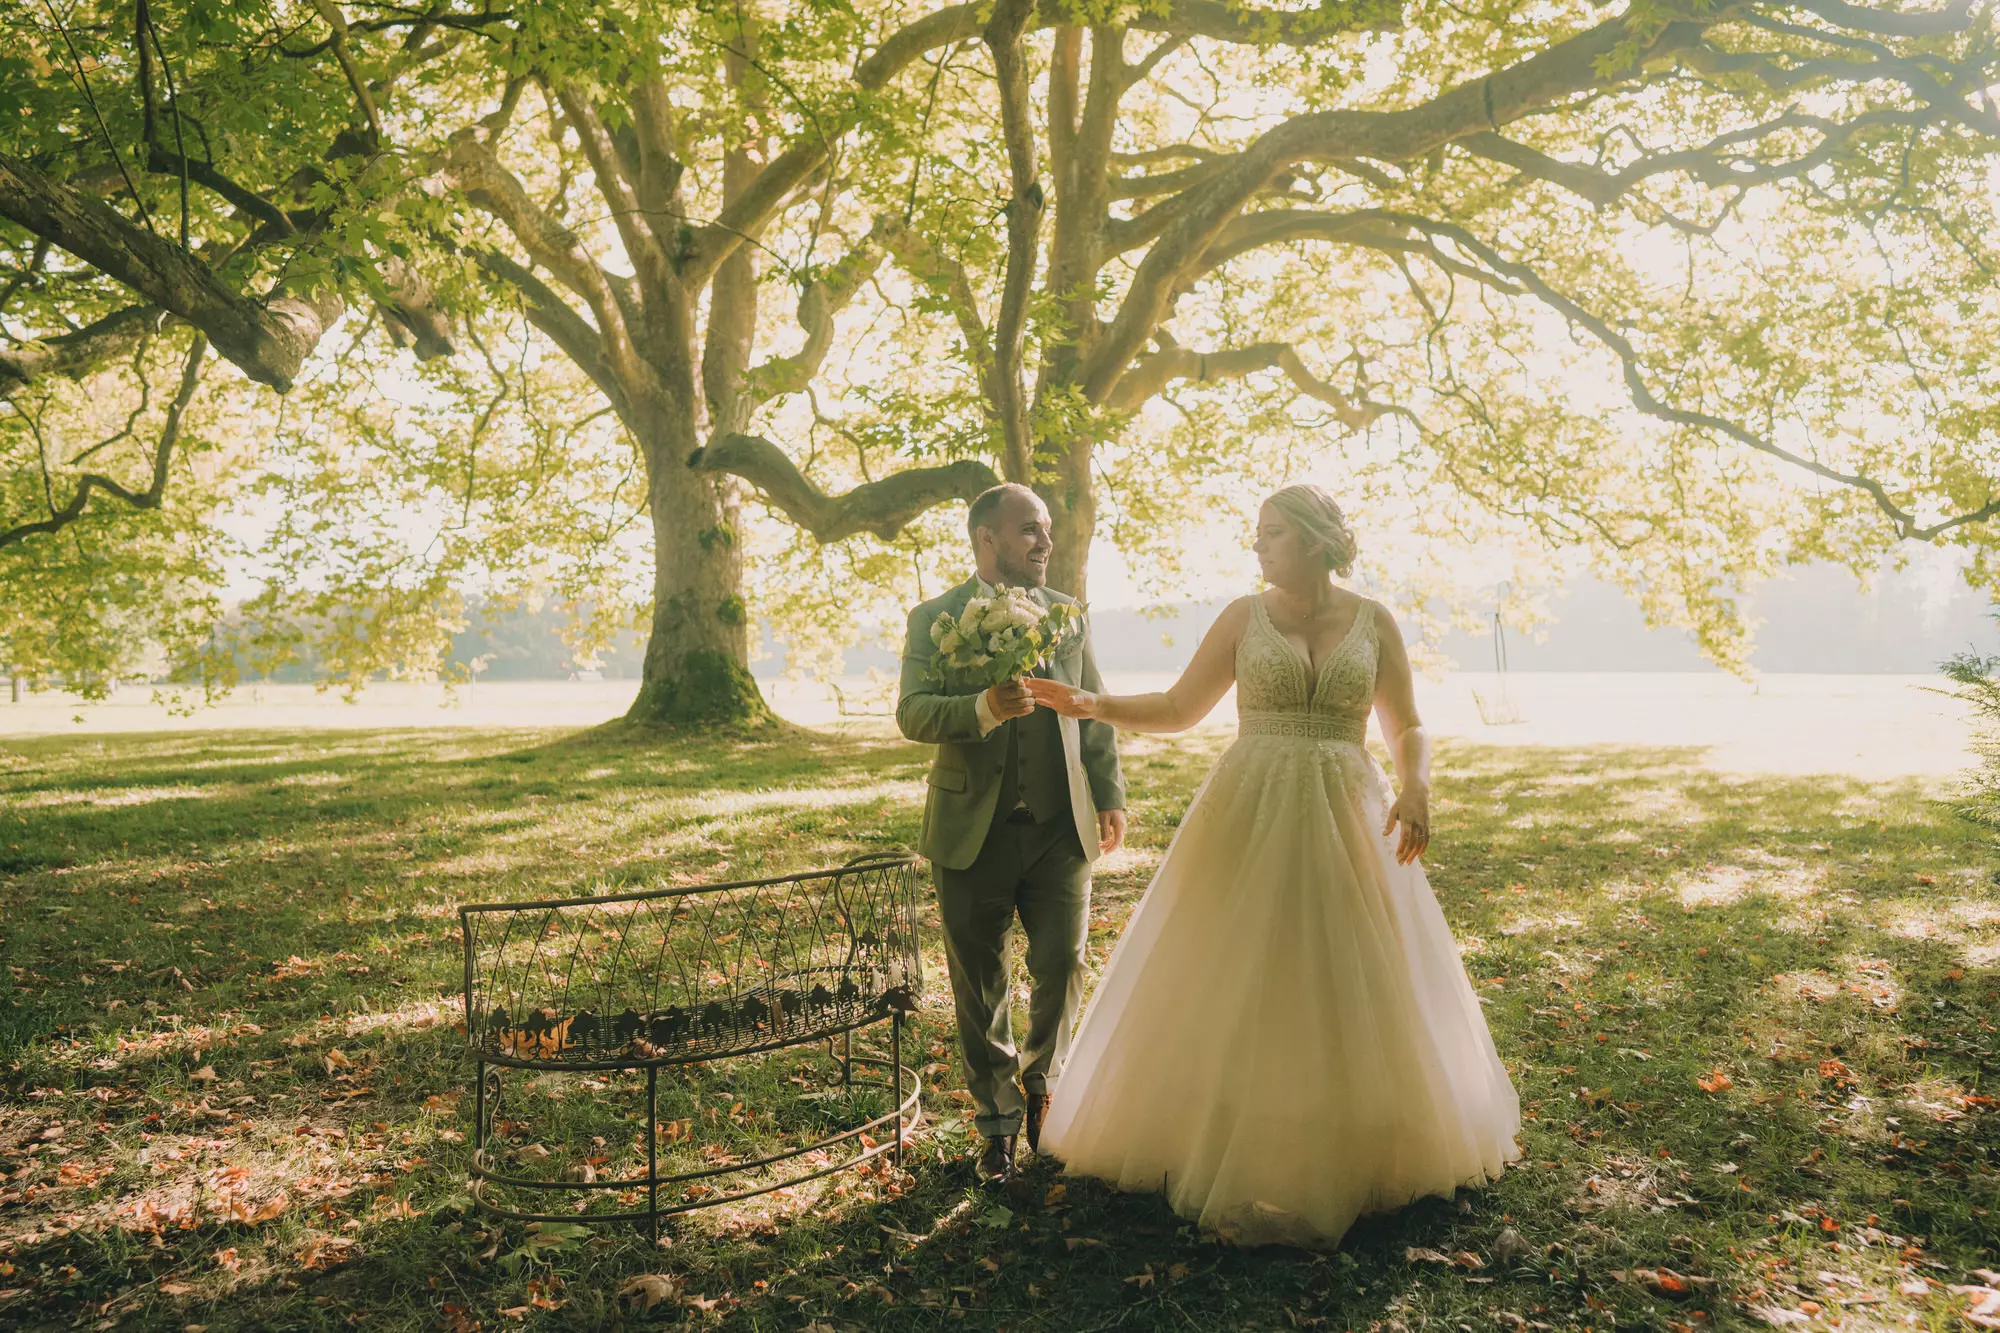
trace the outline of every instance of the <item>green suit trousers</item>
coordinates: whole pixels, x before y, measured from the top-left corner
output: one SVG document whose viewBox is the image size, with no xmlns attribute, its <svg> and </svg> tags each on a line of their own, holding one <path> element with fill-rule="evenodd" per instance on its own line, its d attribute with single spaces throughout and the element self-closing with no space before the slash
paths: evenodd
<svg viewBox="0 0 2000 1333">
<path fill-rule="evenodd" d="M 1054 1076 L 1062 1067 L 1083 996 L 1091 869 L 1072 822 L 1066 817 L 1040 824 L 996 818 L 972 865 L 963 869 L 933 866 L 962 1055 L 978 1130 L 988 1137 L 1017 1134 L 1025 1107 L 1015 1074 L 1029 1095 L 1052 1091 Z M 1012 928 L 1017 914 L 1028 941 L 1026 962 L 1031 984 L 1026 1039 L 1017 1051 L 1012 1019 Z"/>
</svg>

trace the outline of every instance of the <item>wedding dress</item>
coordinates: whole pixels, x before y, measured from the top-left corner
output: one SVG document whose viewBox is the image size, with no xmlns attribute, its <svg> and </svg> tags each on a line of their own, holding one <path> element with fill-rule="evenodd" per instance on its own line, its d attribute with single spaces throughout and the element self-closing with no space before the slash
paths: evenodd
<svg viewBox="0 0 2000 1333">
<path fill-rule="evenodd" d="M 1162 1190 L 1179 1213 L 1231 1242 L 1333 1247 L 1358 1215 L 1493 1179 L 1517 1153 L 1518 1104 L 1447 926 L 1419 865 L 1399 866 L 1383 826 L 1392 797 L 1383 772 L 1363 746 L 1376 673 L 1377 635 L 1371 603 L 1316 674 L 1272 623 L 1260 597 L 1236 653 L 1239 735 L 1204 782 L 1117 947 L 1081 1022 L 1040 1139 L 1070 1172 L 1103 1178 L 1129 1190 Z"/>
</svg>

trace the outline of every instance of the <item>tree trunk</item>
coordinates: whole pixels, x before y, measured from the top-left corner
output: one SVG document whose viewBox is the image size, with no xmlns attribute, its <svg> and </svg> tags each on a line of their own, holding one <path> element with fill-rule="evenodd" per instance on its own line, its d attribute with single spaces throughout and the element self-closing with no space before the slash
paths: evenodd
<svg viewBox="0 0 2000 1333">
<path fill-rule="evenodd" d="M 654 607 L 640 690 L 627 720 L 674 725 L 768 724 L 775 720 L 747 667 L 747 624 L 737 506 L 727 476 L 692 471 L 685 463 L 697 444 L 698 427 L 691 402 L 644 423 L 655 556 Z"/>
<path fill-rule="evenodd" d="M 1095 525 L 1095 501 L 1090 475 L 1091 443 L 1082 440 L 1073 442 L 1063 457 L 1059 478 L 1036 487 L 1050 511 L 1053 547 L 1048 570 L 1048 585 L 1079 599 L 1087 601 L 1087 576 L 1089 553 Z"/>
</svg>

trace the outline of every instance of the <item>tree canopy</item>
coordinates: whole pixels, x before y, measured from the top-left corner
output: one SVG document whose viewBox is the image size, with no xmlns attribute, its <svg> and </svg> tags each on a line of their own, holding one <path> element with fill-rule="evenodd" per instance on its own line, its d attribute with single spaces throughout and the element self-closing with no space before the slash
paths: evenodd
<svg viewBox="0 0 2000 1333">
<path fill-rule="evenodd" d="M 1862 569 L 1906 539 L 1968 547 L 1970 578 L 1990 585 L 1994 488 L 1993 21 L 1986 11 L 1870 9 L 1830 0 L 1745 5 L 1088 3 L 703 5 L 11 4 L 0 81 L 24 112 L 0 130 L 2 560 L 45 600 L 0 622 L 16 660 L 81 664 L 27 626 L 87 585 L 192 652 L 212 611 L 219 488 L 257 452 L 214 426 L 260 420 L 286 464 L 255 463 L 280 510 L 266 611 L 340 625 L 353 671 L 435 655 L 458 583 L 481 566 L 602 610 L 649 527 L 651 647 L 638 715 L 679 720 L 760 714 L 745 668 L 750 614 L 841 621 L 882 588 L 938 567 L 948 508 L 1000 476 L 1036 485 L 1058 521 L 1057 585 L 1084 594 L 1097 532 L 1166 571 L 1216 498 L 1314 466 L 1416 538 L 1578 550 L 1725 661 L 1743 660 L 1733 592 L 1788 561 L 1829 557 Z M 792 526 L 746 568 L 745 494 Z"/>
</svg>

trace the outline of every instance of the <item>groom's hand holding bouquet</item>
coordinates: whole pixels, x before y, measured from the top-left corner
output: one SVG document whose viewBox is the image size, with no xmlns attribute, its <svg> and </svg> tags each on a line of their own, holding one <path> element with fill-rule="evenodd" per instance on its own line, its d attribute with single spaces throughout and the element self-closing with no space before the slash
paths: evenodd
<svg viewBox="0 0 2000 1333">
<path fill-rule="evenodd" d="M 1077 605 L 1060 603 L 1046 607 L 1026 588 L 1009 587 L 969 601 L 958 618 L 943 612 L 929 630 L 935 650 L 931 662 L 931 674 L 945 689 L 985 688 L 987 703 L 997 721 L 1029 714 L 1037 705 L 1022 680 L 1053 658 L 1060 645 L 1076 631 L 1081 612 Z"/>
</svg>

